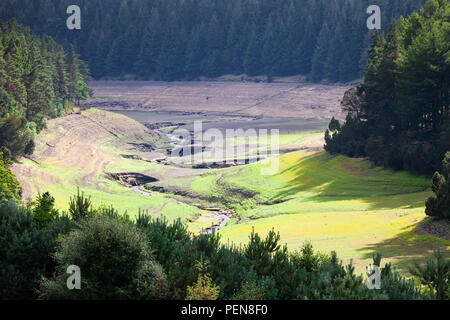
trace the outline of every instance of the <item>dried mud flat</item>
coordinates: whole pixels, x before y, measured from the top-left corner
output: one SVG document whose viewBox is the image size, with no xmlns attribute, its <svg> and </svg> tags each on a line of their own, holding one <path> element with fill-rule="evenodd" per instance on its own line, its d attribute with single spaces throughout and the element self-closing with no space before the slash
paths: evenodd
<svg viewBox="0 0 450 320">
<path fill-rule="evenodd" d="M 264 83 L 221 81 L 169 82 L 139 81 L 94 81 L 89 84 L 94 89 L 94 97 L 89 100 L 87 104 L 99 108 L 110 110 L 172 111 L 194 113 L 260 117 L 306 118 L 329 119 L 333 116 L 343 118 L 340 105 L 340 101 L 349 86 L 341 86 L 317 84 L 293 83 Z"/>
</svg>

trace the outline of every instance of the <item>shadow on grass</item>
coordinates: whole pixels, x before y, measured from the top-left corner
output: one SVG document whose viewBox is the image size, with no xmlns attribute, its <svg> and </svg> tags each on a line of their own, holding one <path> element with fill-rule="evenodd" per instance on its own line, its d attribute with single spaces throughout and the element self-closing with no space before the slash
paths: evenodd
<svg viewBox="0 0 450 320">
<path fill-rule="evenodd" d="M 416 224 L 412 229 L 408 230 L 409 226 L 404 228 L 405 231 L 390 239 L 387 239 L 378 243 L 361 248 L 356 251 L 362 252 L 362 259 L 368 259 L 372 258 L 374 254 L 379 253 L 382 255 L 382 264 L 386 263 L 385 259 L 392 259 L 392 262 L 399 271 L 403 273 L 409 273 L 408 269 L 416 263 L 422 264 L 432 256 L 434 248 L 439 247 L 446 249 L 444 253 L 445 256 L 450 257 L 450 240 L 439 238 L 432 235 L 424 230 L 424 226 L 432 222 L 431 218 L 425 218 L 424 220 Z"/>
<path fill-rule="evenodd" d="M 287 198 L 291 198 L 300 192 L 310 192 L 315 193 L 302 201 L 323 202 L 353 200 L 360 200 L 369 204 L 371 210 L 405 208 L 414 208 L 423 207 L 429 191 L 428 177 L 414 175 L 404 172 L 394 172 L 390 170 L 382 170 L 382 168 L 371 168 L 369 163 L 358 159 L 353 159 L 341 156 L 333 156 L 322 152 L 298 158 L 296 162 L 283 170 L 278 174 L 293 177 L 286 183 L 286 187 L 277 190 L 277 194 L 270 199 L 271 202 L 281 201 Z"/>
<path fill-rule="evenodd" d="M 360 200 L 369 204 L 370 205 L 369 210 L 378 210 L 401 209 L 405 210 L 410 209 L 425 207 L 425 202 L 427 198 L 431 193 L 418 191 L 416 192 L 407 193 L 391 196 L 367 197 L 347 195 L 343 194 L 334 196 L 320 194 L 309 198 L 303 201 L 319 203 L 325 203 L 331 201 L 337 201 Z"/>
</svg>

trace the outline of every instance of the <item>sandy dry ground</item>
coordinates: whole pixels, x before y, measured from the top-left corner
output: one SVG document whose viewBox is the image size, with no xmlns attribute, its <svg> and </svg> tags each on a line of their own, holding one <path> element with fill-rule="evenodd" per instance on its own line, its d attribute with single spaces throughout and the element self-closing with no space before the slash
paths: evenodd
<svg viewBox="0 0 450 320">
<path fill-rule="evenodd" d="M 37 187 L 61 182 L 57 175 L 40 170 L 40 165 L 44 164 L 69 170 L 80 170 L 82 174 L 79 179 L 81 185 L 87 182 L 92 182 L 94 178 L 103 174 L 106 168 L 114 159 L 112 155 L 101 148 L 101 142 L 111 142 L 115 144 L 120 144 L 124 152 L 128 149 L 130 153 L 139 154 L 139 150 L 133 150 L 133 146 L 127 142 L 143 140 L 155 134 L 142 125 L 120 115 L 92 109 L 82 114 L 73 114 L 48 121 L 48 127 L 37 137 L 35 151 L 30 159 L 39 166 L 30 166 L 19 163 L 15 163 L 11 168 L 24 189 L 24 200 L 33 195 L 33 191 L 42 192 L 46 190 L 33 190 Z"/>
<path fill-rule="evenodd" d="M 152 111 L 176 111 L 210 113 L 272 117 L 291 117 L 328 119 L 334 116 L 343 117 L 340 106 L 340 102 L 344 93 L 349 87 L 317 84 L 285 83 L 226 82 L 175 82 L 129 81 L 125 82 L 117 81 L 94 81 L 89 84 L 94 90 L 94 98 L 90 99 L 89 104 L 93 106 L 108 109 L 128 109 Z"/>
</svg>

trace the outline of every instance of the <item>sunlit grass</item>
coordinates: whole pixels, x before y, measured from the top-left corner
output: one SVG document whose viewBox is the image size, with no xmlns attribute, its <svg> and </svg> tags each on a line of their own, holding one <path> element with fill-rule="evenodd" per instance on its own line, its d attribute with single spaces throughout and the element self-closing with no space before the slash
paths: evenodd
<svg viewBox="0 0 450 320">
<path fill-rule="evenodd" d="M 439 241 L 436 237 L 424 233 L 419 226 L 425 220 L 424 207 L 425 200 L 430 194 L 430 177 L 416 175 L 405 172 L 397 172 L 379 167 L 374 167 L 367 161 L 339 156 L 332 156 L 324 152 L 316 153 L 300 151 L 283 155 L 270 161 L 279 161 L 279 171 L 273 175 L 261 175 L 261 168 L 268 164 L 260 163 L 244 166 L 221 169 L 193 179 L 183 180 L 192 192 L 213 198 L 226 199 L 230 200 L 230 206 L 240 215 L 241 223 L 230 223 L 220 231 L 224 241 L 230 241 L 240 244 L 246 243 L 252 228 L 263 235 L 273 228 L 280 232 L 282 240 L 291 249 L 297 249 L 306 241 L 311 241 L 316 249 L 324 252 L 337 251 L 340 257 L 348 263 L 352 258 L 359 271 L 364 271 L 364 267 L 369 263 L 374 252 L 380 252 L 385 257 L 384 262 L 392 262 L 405 272 L 413 260 L 421 261 L 431 253 L 433 248 Z M 441 240 L 439 245 L 450 246 L 450 241 Z M 184 184 L 177 180 L 178 185 Z"/>
</svg>

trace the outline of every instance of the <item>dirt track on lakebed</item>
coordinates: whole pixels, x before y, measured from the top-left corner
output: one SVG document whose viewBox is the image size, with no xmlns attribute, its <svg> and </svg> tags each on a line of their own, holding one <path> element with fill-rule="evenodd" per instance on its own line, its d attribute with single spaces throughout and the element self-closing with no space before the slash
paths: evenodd
<svg viewBox="0 0 450 320">
<path fill-rule="evenodd" d="M 348 86 L 294 83 L 264 83 L 221 81 L 165 82 L 143 81 L 94 81 L 89 84 L 94 91 L 94 97 L 88 101 L 88 105 L 110 110 L 174 111 L 194 113 L 221 114 L 240 116 L 317 118 L 328 119 L 334 116 L 343 118 L 340 102 Z"/>
</svg>

